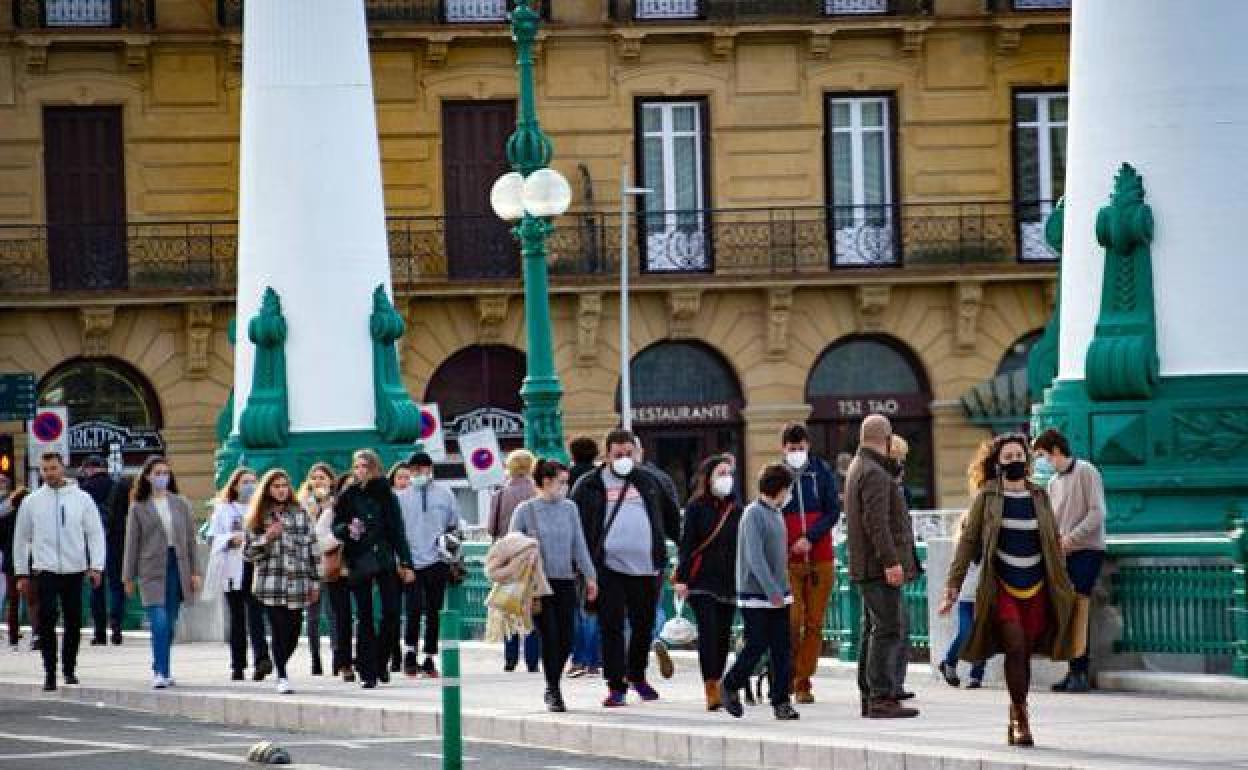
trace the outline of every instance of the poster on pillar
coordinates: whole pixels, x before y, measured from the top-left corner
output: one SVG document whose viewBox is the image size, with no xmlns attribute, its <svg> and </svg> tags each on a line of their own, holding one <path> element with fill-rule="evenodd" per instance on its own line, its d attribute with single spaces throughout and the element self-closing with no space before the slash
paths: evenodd
<svg viewBox="0 0 1248 770">
<path fill-rule="evenodd" d="M 440 410 L 438 404 L 423 404 L 420 408 L 420 442 L 423 449 L 428 454 L 437 462 L 445 462 L 446 456 L 444 427 L 440 415 Z"/>
<path fill-rule="evenodd" d="M 461 454 L 470 486 L 474 489 L 479 490 L 502 485 L 505 481 L 505 475 L 499 442 L 493 430 L 487 429 L 461 434 L 458 439 Z"/>
</svg>

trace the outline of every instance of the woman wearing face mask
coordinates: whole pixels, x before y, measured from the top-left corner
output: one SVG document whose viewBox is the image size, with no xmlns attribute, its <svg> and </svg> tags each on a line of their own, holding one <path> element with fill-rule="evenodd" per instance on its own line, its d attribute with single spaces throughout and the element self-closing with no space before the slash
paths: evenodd
<svg viewBox="0 0 1248 770">
<path fill-rule="evenodd" d="M 353 663 L 352 614 L 349 572 L 343 558 L 343 542 L 333 535 L 334 505 L 346 487 L 354 483 L 354 475 L 349 472 L 340 476 L 331 488 L 331 497 L 327 504 L 322 504 L 321 511 L 316 523 L 316 536 L 322 555 L 322 594 L 328 594 L 330 606 L 330 619 L 333 638 L 333 673 L 349 683 L 355 681 L 355 669 Z M 326 559 L 338 559 L 340 566 L 338 574 L 335 578 L 327 574 Z"/>
<path fill-rule="evenodd" d="M 693 493 L 686 507 L 679 549 L 679 563 L 673 576 L 675 596 L 689 602 L 693 610 L 698 630 L 698 653 L 708 711 L 718 710 L 722 704 L 719 685 L 725 670 L 737 602 L 735 580 L 737 540 L 742 508 L 735 502 L 735 484 L 732 458 L 726 455 L 715 455 L 704 460 L 694 476 Z"/>
<path fill-rule="evenodd" d="M 163 457 L 153 456 L 146 461 L 132 490 L 122 574 L 128 596 L 132 596 L 137 582 L 150 627 L 153 656 L 152 688 L 163 689 L 175 684 L 171 673 L 171 646 L 181 603 L 192 598 L 198 592 L 201 579 L 195 561 L 194 529 L 190 502 L 177 493 L 177 485 L 169 463 Z"/>
<path fill-rule="evenodd" d="M 319 462 L 312 465 L 296 497 L 317 528 L 318 548 L 322 555 L 340 545 L 335 540 L 330 543 L 321 543 L 320 522 L 325 516 L 332 522 L 334 471 L 328 464 Z M 323 676 L 323 667 L 320 653 L 321 623 L 324 607 L 328 609 L 330 628 L 334 628 L 334 607 L 332 599 L 328 598 L 331 584 L 338 580 L 328 580 L 321 574 L 320 593 L 316 601 L 309 604 L 307 611 L 307 635 L 311 657 L 311 675 Z M 331 634 L 331 649 L 334 673 L 337 673 L 339 663 L 335 635 Z"/>
<path fill-rule="evenodd" d="M 972 488 L 979 489 L 965 523 L 950 570 L 940 614 L 952 610 L 971 564 L 982 555 L 980 581 L 975 600 L 976 611 L 971 635 L 960 656 L 968 662 L 983 660 L 1000 651 L 1005 653 L 1005 674 L 1011 702 L 1007 735 L 1009 745 L 1034 746 L 1027 710 L 1031 654 L 1040 653 L 1057 660 L 1070 660 L 1074 644 L 1073 616 L 1075 597 L 1057 540 L 1057 527 L 1047 492 L 1029 482 L 1028 441 L 1022 434 L 1006 434 L 984 444 L 970 470 Z"/>
<path fill-rule="evenodd" d="M 256 565 L 254 590 L 258 599 L 264 606 L 273 635 L 273 656 L 278 678 L 277 691 L 280 695 L 294 693 L 285 669 L 297 646 L 305 608 L 319 599 L 320 551 L 317 545 L 313 520 L 296 501 L 289 477 L 282 469 L 272 469 L 265 474 L 249 506 L 244 525 L 246 536 L 245 557 Z"/>
<path fill-rule="evenodd" d="M 265 633 L 263 609 L 250 590 L 254 568 L 242 555 L 245 538 L 243 526 L 247 505 L 255 491 L 258 478 L 250 468 L 239 467 L 230 476 L 225 486 L 218 494 L 211 523 L 212 547 L 225 560 L 222 581 L 228 610 L 232 680 L 243 681 L 247 660 L 247 642 L 250 637 L 254 666 L 253 679 L 260 682 L 273 670 Z"/>
<path fill-rule="evenodd" d="M 587 581 L 587 596 L 591 601 L 597 598 L 597 577 L 583 532 L 577 506 L 567 498 L 569 473 L 565 465 L 553 460 L 541 460 L 534 471 L 534 481 L 538 487 L 538 495 L 520 504 L 512 514 L 509 531 L 522 533 L 538 541 L 544 571 L 553 593 L 540 599 L 542 610 L 534 617 L 541 639 L 542 663 L 546 684 L 545 703 L 552 713 L 566 712 L 560 684 L 563 670 L 571 654 L 578 598 L 577 581 L 578 575 Z"/>
</svg>

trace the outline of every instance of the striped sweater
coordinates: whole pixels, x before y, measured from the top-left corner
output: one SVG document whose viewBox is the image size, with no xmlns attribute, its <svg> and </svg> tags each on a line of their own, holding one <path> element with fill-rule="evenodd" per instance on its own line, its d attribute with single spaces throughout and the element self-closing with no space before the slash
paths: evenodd
<svg viewBox="0 0 1248 770">
<path fill-rule="evenodd" d="M 1042 587 L 1044 579 L 1044 567 L 1038 523 L 1034 503 L 1029 492 L 1005 492 L 1002 523 L 995 556 L 995 563 L 997 575 L 1008 592 L 1016 597 L 1025 599 L 1034 596 Z"/>
</svg>

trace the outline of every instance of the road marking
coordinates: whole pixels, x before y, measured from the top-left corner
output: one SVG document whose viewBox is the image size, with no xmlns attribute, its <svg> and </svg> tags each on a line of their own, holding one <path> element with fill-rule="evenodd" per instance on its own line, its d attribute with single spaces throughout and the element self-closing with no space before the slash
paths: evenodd
<svg viewBox="0 0 1248 770">
<path fill-rule="evenodd" d="M 119 751 L 146 750 L 147 747 L 135 744 L 120 743 L 92 740 L 75 739 L 63 737 L 52 737 L 40 735 L 34 735 L 0 732 L 0 739 L 59 745 L 89 747 L 99 749 L 110 749 Z"/>
<path fill-rule="evenodd" d="M 426 753 L 420 752 L 414 752 L 412 756 L 419 758 L 425 758 L 438 760 L 442 760 L 443 756 L 441 753 L 434 753 L 430 752 Z M 461 758 L 465 762 L 475 762 L 479 761 L 476 757 L 464 756 Z"/>
<path fill-rule="evenodd" d="M 234 754 L 225 754 L 193 749 L 180 749 L 149 750 L 151 754 L 165 756 L 169 756 L 218 762 L 230 764 L 248 764 L 247 757 Z M 301 762 L 296 758 L 297 766 L 303 770 L 347 770 L 344 768 Z"/>
<path fill-rule="evenodd" d="M 217 737 L 226 738 L 249 739 L 254 739 L 258 740 L 262 737 L 256 734 L 252 734 L 229 732 L 217 732 L 213 734 Z"/>
<path fill-rule="evenodd" d="M 50 721 L 73 723 L 77 723 L 81 722 L 81 719 L 76 717 L 70 717 L 54 715 L 42 715 L 38 718 Z"/>
<path fill-rule="evenodd" d="M 22 760 L 37 760 L 59 758 L 70 758 L 122 753 L 122 750 L 108 749 L 88 749 L 84 750 L 74 750 L 19 754 L 0 754 L 0 762 Z"/>
<path fill-rule="evenodd" d="M 136 731 L 155 732 L 162 732 L 165 728 L 141 725 L 121 725 L 120 729 Z"/>
</svg>

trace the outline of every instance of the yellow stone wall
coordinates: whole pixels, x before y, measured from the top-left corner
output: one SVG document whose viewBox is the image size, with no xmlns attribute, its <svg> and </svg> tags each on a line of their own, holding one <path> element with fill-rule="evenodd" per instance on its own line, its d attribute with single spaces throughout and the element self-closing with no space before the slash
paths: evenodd
<svg viewBox="0 0 1248 770">
<path fill-rule="evenodd" d="M 541 117 L 556 146 L 555 165 L 573 181 L 577 202 L 585 194 L 576 167 L 589 169 L 597 207 L 614 209 L 621 165 L 633 161 L 633 100 L 643 96 L 706 96 L 709 104 L 711 203 L 717 207 L 817 205 L 824 202 L 823 103 L 826 92 L 895 90 L 900 117 L 898 155 L 901 202 L 1011 200 L 1010 118 L 1012 88 L 1058 86 L 1066 81 L 1068 24 L 1061 16 L 984 15 L 980 0 L 940 0 L 934 16 L 731 27 L 607 25 L 604 4 L 561 1 L 541 46 L 537 75 Z M 671 336 L 671 291 L 697 291 L 697 313 L 678 333 L 704 340 L 732 362 L 745 392 L 747 460 L 751 472 L 772 455 L 779 425 L 808 413 L 802 391 L 818 353 L 843 334 L 869 330 L 894 336 L 916 352 L 933 387 L 938 502 L 955 506 L 965 498 L 964 468 L 969 450 L 987 433 L 968 424 L 954 402 L 968 387 L 989 376 L 1012 341 L 1044 324 L 1051 302 L 1051 268 L 1011 265 L 980 273 L 885 271 L 771 277 L 755 283 L 727 276 L 679 277 L 638 287 L 632 331 L 633 350 Z M 128 214 L 131 221 L 214 220 L 236 218 L 241 61 L 238 31 L 217 28 L 215 3 L 204 0 L 159 0 L 157 29 L 142 39 L 118 30 L 91 37 L 11 29 L 8 3 L 0 1 L 0 225 L 44 222 L 41 111 L 47 105 L 123 105 Z M 214 421 L 231 381 L 232 359 L 224 331 L 233 310 L 228 296 L 93 295 L 87 302 L 114 310 L 110 329 L 88 328 L 81 303 L 46 294 L 6 294 L 0 287 L 0 370 L 45 372 L 89 349 L 126 359 L 150 378 L 161 400 L 167 442 L 191 494 L 207 496 Z M 394 25 L 373 30 L 373 62 L 387 206 L 392 215 L 442 214 L 440 106 L 444 100 L 514 98 L 511 42 L 502 28 L 465 30 Z M 588 288 L 559 285 L 553 304 L 558 365 L 564 382 L 567 431 L 599 433 L 610 425 L 618 371 L 618 305 L 609 280 Z M 407 299 L 404 372 L 418 399 L 437 364 L 465 345 L 494 341 L 524 348 L 519 284 L 483 287 L 446 283 Z M 770 290 L 794 291 L 784 351 L 769 358 Z M 577 354 L 582 293 L 600 296 L 596 359 Z M 972 337 L 956 339 L 961 280 L 978 286 Z M 502 324 L 482 323 L 478 297 L 488 290 L 511 298 Z M 863 313 L 862 285 L 888 294 L 882 311 Z M 191 337 L 210 326 L 207 369 Z"/>
</svg>

